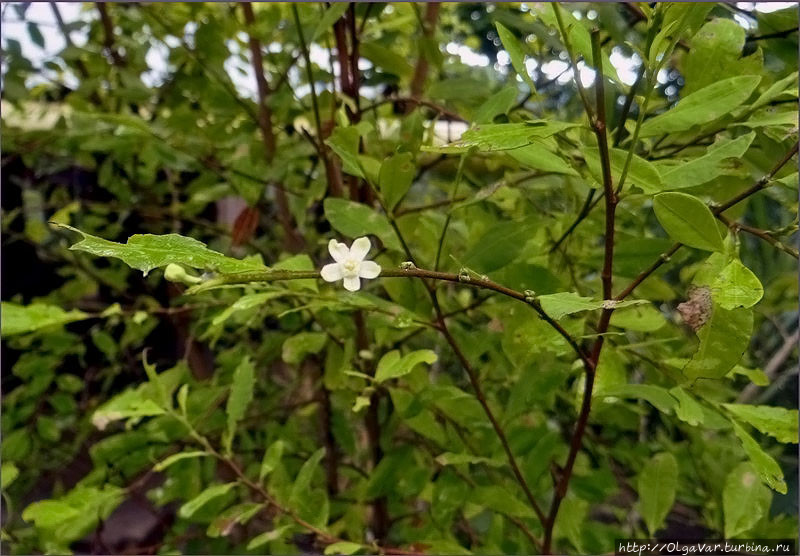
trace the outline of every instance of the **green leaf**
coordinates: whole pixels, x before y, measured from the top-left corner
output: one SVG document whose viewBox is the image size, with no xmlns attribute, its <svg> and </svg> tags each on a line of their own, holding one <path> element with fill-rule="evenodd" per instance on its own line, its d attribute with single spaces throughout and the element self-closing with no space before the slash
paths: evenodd
<svg viewBox="0 0 800 556">
<path fill-rule="evenodd" d="M 280 261 L 272 266 L 273 270 L 286 270 L 299 271 L 314 270 L 315 266 L 310 257 L 304 253 L 291 256 Z M 319 291 L 317 281 L 314 279 L 292 280 L 286 282 L 286 287 L 291 290 L 296 291 L 308 290 L 316 293 Z"/>
<path fill-rule="evenodd" d="M 488 229 L 463 256 L 464 265 L 479 272 L 492 272 L 501 268 L 514 261 L 528 240 L 532 238 L 539 224 L 538 220 L 529 219 L 519 222 L 501 222 Z"/>
<path fill-rule="evenodd" d="M 532 144 L 536 139 L 546 138 L 577 125 L 571 123 L 541 120 L 532 120 L 522 123 L 484 124 L 478 125 L 464 132 L 460 140 L 441 147 L 422 147 L 423 151 L 445 153 L 464 153 L 473 149 L 484 152 L 502 151 L 521 147 Z"/>
<path fill-rule="evenodd" d="M 19 470 L 16 464 L 12 462 L 3 462 L 0 471 L 0 489 L 4 490 L 10 486 L 15 480 L 19 474 Z"/>
<path fill-rule="evenodd" d="M 354 554 L 365 547 L 357 543 L 346 541 L 340 541 L 329 545 L 324 550 L 324 555 L 333 555 L 340 554 L 346 556 Z"/>
<path fill-rule="evenodd" d="M 758 386 L 767 386 L 770 382 L 769 378 L 763 370 L 759 368 L 754 369 L 745 367 L 740 365 L 735 365 L 733 369 L 729 372 L 727 376 L 733 378 L 734 375 L 741 375 L 746 377 L 754 384 Z"/>
<path fill-rule="evenodd" d="M 236 259 L 228 257 L 207 248 L 205 244 L 195 239 L 175 234 L 158 235 L 144 234 L 137 234 L 130 237 L 125 245 L 90 235 L 75 228 L 61 224 L 56 224 L 58 227 L 68 229 L 82 235 L 84 239 L 70 247 L 71 250 L 84 251 L 97 256 L 119 258 L 129 266 L 146 274 L 152 269 L 166 266 L 170 264 L 179 264 L 199 269 L 230 273 L 267 269 L 260 261 L 254 258 Z"/>
<path fill-rule="evenodd" d="M 68 544 L 83 537 L 96 528 L 98 521 L 106 519 L 123 500 L 125 496 L 125 490 L 111 485 L 104 485 L 102 489 L 95 487 L 78 486 L 57 500 L 45 500 L 31 504 L 22 512 L 22 518 L 29 523 L 35 523 L 37 529 L 47 530 L 46 536 L 57 536 L 61 542 Z"/>
<path fill-rule="evenodd" d="M 250 502 L 246 502 L 229 507 L 226 509 L 217 517 L 211 522 L 206 531 L 207 536 L 213 538 L 230 535 L 233 527 L 237 524 L 245 524 L 255 515 L 265 507 L 265 504 Z"/>
<path fill-rule="evenodd" d="M 209 456 L 209 453 L 202 451 L 192 451 L 188 452 L 182 452 L 171 455 L 159 462 L 153 467 L 153 471 L 160 472 L 177 462 L 184 459 Z"/>
<path fill-rule="evenodd" d="M 55 500 L 45 500 L 29 505 L 24 511 L 22 515 L 24 520 L 35 524 L 38 528 L 47 529 L 54 528 L 68 521 L 76 518 L 80 516 L 80 510 L 65 503 Z"/>
<path fill-rule="evenodd" d="M 310 354 L 315 354 L 322 350 L 327 340 L 327 335 L 323 332 L 301 332 L 287 338 L 283 344 L 282 351 L 282 358 L 286 363 L 293 364 L 299 364 Z"/>
<path fill-rule="evenodd" d="M 749 106 L 749 110 L 755 110 L 783 96 L 796 96 L 798 80 L 798 72 L 796 71 L 781 79 L 775 82 Z M 794 92 L 791 91 L 794 86 Z"/>
<path fill-rule="evenodd" d="M 599 309 L 603 307 L 603 301 L 581 296 L 574 292 L 558 292 L 558 293 L 543 295 L 536 298 L 540 303 L 545 312 L 554 319 L 558 320 L 565 316 L 579 312 Z"/>
<path fill-rule="evenodd" d="M 645 192 L 650 194 L 659 192 L 664 189 L 661 176 L 655 166 L 646 160 L 634 154 L 629 165 L 625 183 L 629 185 L 635 185 Z M 628 154 L 627 150 L 612 148 L 609 152 L 612 180 L 614 187 L 618 185 Z M 594 148 L 583 149 L 584 158 L 591 174 L 599 184 L 603 183 L 601 162 L 598 149 Z"/>
<path fill-rule="evenodd" d="M 164 410 L 172 407 L 172 400 L 166 384 L 162 380 L 162 376 L 157 373 L 155 365 L 148 362 L 146 356 L 146 351 L 143 357 L 143 366 L 148 379 L 150 389 L 155 392 L 155 396 L 148 397 L 154 397 L 158 404 L 159 409 Z M 140 387 L 134 393 L 147 398 L 147 391 Z"/>
<path fill-rule="evenodd" d="M 325 216 L 334 229 L 347 237 L 354 238 L 372 234 L 378 237 L 386 247 L 398 251 L 402 251 L 402 247 L 386 216 L 375 211 L 366 205 L 343 199 L 329 197 L 325 199 L 324 204 Z"/>
<path fill-rule="evenodd" d="M 537 143 L 532 143 L 525 146 L 507 151 L 507 153 L 524 167 L 548 172 L 577 176 L 580 175 L 564 159 L 541 144 Z"/>
<path fill-rule="evenodd" d="M 685 95 L 730 76 L 739 75 L 757 74 L 763 71 L 760 52 L 745 58 L 741 55 L 745 42 L 745 28 L 732 19 L 722 18 L 714 18 L 705 24 L 691 40 L 691 49 L 682 62 L 682 72 L 685 78 Z"/>
<path fill-rule="evenodd" d="M 311 488 L 311 483 L 315 471 L 319 468 L 319 464 L 325 455 L 325 448 L 320 448 L 312 454 L 309 458 L 303 465 L 298 473 L 292 488 L 292 497 L 296 499 L 300 497 Z"/>
<path fill-rule="evenodd" d="M 266 450 L 260 467 L 259 476 L 259 481 L 263 481 L 272 471 L 276 469 L 281 459 L 285 446 L 284 441 L 279 439 L 272 443 Z"/>
<path fill-rule="evenodd" d="M 515 104 L 518 92 L 516 87 L 510 86 L 502 89 L 493 95 L 477 109 L 473 117 L 473 122 L 479 124 L 492 123 L 495 117 L 507 114 Z"/>
<path fill-rule="evenodd" d="M 236 368 L 234 372 L 230 393 L 228 397 L 226 408 L 227 420 L 227 435 L 225 439 L 225 447 L 227 452 L 230 452 L 232 440 L 235 434 L 238 421 L 245 415 L 248 406 L 252 400 L 255 377 L 255 370 L 252 362 L 249 356 L 245 356 Z"/>
<path fill-rule="evenodd" d="M 668 192 L 655 195 L 653 202 L 653 207 L 657 218 L 662 226 L 672 239 L 691 247 L 711 251 L 724 252 L 723 239 L 718 228 L 714 217 L 708 207 L 697 198 L 684 193 Z"/>
<path fill-rule="evenodd" d="M 798 443 L 798 409 L 791 410 L 780 407 L 736 404 L 721 404 L 732 414 L 739 419 L 748 423 L 763 433 L 772 436 L 782 443 Z"/>
<path fill-rule="evenodd" d="M 466 103 L 475 103 L 484 98 L 488 97 L 490 93 L 490 84 L 488 80 L 484 80 L 469 76 L 463 76 L 433 80 L 427 88 L 426 94 L 426 98 L 433 99 L 439 99 L 447 101 L 458 101 Z M 438 47 L 435 46 L 435 51 L 438 52 Z"/>
<path fill-rule="evenodd" d="M 610 303 L 581 296 L 574 292 L 560 292 L 552 294 L 542 295 L 536 298 L 540 303 L 545 312 L 554 319 L 558 320 L 570 314 L 584 311 L 600 309 L 607 305 L 616 308 L 622 308 L 634 305 L 649 303 L 644 300 L 615 301 Z"/>
<path fill-rule="evenodd" d="M 325 489 L 312 488 L 312 481 L 315 473 L 320 467 L 320 463 L 325 455 L 325 448 L 320 448 L 302 465 L 291 488 L 290 495 L 290 505 L 295 508 L 299 515 L 316 526 L 322 527 L 328 522 L 329 502 Z"/>
<path fill-rule="evenodd" d="M 734 259 L 721 271 L 712 284 L 713 297 L 715 302 L 724 309 L 734 309 L 738 307 L 750 308 L 762 298 L 764 292 L 763 287 L 755 274 L 742 264 L 738 259 Z"/>
<path fill-rule="evenodd" d="M 375 381 L 380 383 L 393 378 L 397 378 L 405 375 L 411 372 L 416 365 L 423 363 L 431 364 L 437 361 L 437 355 L 432 350 L 417 350 L 400 357 L 400 352 L 397 350 L 392 350 L 382 357 L 378 364 L 375 376 Z"/>
<path fill-rule="evenodd" d="M 359 53 L 375 65 L 390 73 L 402 78 L 410 76 L 414 70 L 405 57 L 396 52 L 373 41 L 368 42 L 363 42 L 359 44 Z"/>
<path fill-rule="evenodd" d="M 397 153 L 388 158 L 381 164 L 378 181 L 380 190 L 386 204 L 386 208 L 391 212 L 400 200 L 404 197 L 411 185 L 416 171 L 416 168 L 413 162 L 413 156 L 409 153 Z"/>
<path fill-rule="evenodd" d="M 78 310 L 64 311 L 61 307 L 38 303 L 25 306 L 9 302 L 2 302 L 0 309 L 0 325 L 3 337 L 30 332 L 42 329 L 61 325 L 91 317 L 92 316 Z"/>
<path fill-rule="evenodd" d="M 526 504 L 522 502 L 507 490 L 500 486 L 479 486 L 471 490 L 470 495 L 470 501 L 478 505 L 506 515 L 524 518 L 534 518 L 535 516 L 532 509 Z"/>
<path fill-rule="evenodd" d="M 676 416 L 683 421 L 693 426 L 704 423 L 704 414 L 703 407 L 689 394 L 682 387 L 673 387 L 669 392 L 674 398 L 678 400 L 678 404 L 675 408 Z"/>
<path fill-rule="evenodd" d="M 494 467 L 499 467 L 504 465 L 503 461 L 474 455 L 466 453 L 459 453 L 445 452 L 435 458 L 436 462 L 443 466 L 469 464 L 485 464 Z"/>
<path fill-rule="evenodd" d="M 178 513 L 181 518 L 189 519 L 207 503 L 214 499 L 224 495 L 239 483 L 233 482 L 228 483 L 213 485 L 207 488 L 194 498 L 183 505 L 180 509 Z"/>
<path fill-rule="evenodd" d="M 697 126 L 711 122 L 728 114 L 747 100 L 755 90 L 761 80 L 761 76 L 750 75 L 729 78 L 719 81 L 688 95 L 679 101 L 676 106 L 664 113 L 644 121 L 640 130 L 640 137 L 648 137 L 665 134 L 685 131 Z"/>
<path fill-rule="evenodd" d="M 522 46 L 516 37 L 504 26 L 500 22 L 496 22 L 496 29 L 504 49 L 508 52 L 513 68 L 524 81 L 530 89 L 531 93 L 536 93 L 536 88 L 534 83 L 527 71 L 525 64 L 525 55 Z"/>
<path fill-rule="evenodd" d="M 733 163 L 738 163 L 740 158 L 744 156 L 755 136 L 754 131 L 735 139 L 720 141 L 709 147 L 705 155 L 686 161 L 675 161 L 675 164 L 668 166 L 661 166 L 661 175 L 664 185 L 663 190 L 674 190 L 697 186 L 708 182 L 723 174 L 730 173 L 731 165 L 729 161 L 734 158 Z"/>
<path fill-rule="evenodd" d="M 227 307 L 213 318 L 211 322 L 213 327 L 218 327 L 222 325 L 236 312 L 251 309 L 262 305 L 273 299 L 285 294 L 280 291 L 271 291 L 269 292 L 264 292 L 244 295 L 240 297 L 231 305 Z M 306 280 L 298 280 L 304 282 Z"/>
<path fill-rule="evenodd" d="M 285 525 L 280 527 L 279 527 L 261 534 L 251 539 L 246 548 L 248 551 L 256 549 L 269 542 L 271 542 L 282 538 L 285 532 L 291 528 L 291 525 Z"/>
<path fill-rule="evenodd" d="M 601 396 L 606 397 L 632 398 L 643 399 L 663 413 L 670 413 L 676 406 L 677 402 L 666 389 L 658 386 L 646 384 L 624 384 L 620 385 L 611 385 L 604 389 Z"/>
<path fill-rule="evenodd" d="M 652 304 L 644 304 L 621 309 L 614 312 L 609 325 L 631 331 L 653 332 L 663 327 L 667 322 L 663 313 Z"/>
<path fill-rule="evenodd" d="M 734 432 L 739 439 L 744 450 L 763 482 L 772 489 L 782 494 L 787 494 L 787 486 L 784 480 L 783 472 L 777 462 L 759 446 L 757 442 L 735 421 L 732 422 Z"/>
<path fill-rule="evenodd" d="M 761 483 L 755 470 L 751 464 L 746 462 L 738 465 L 726 477 L 723 492 L 724 532 L 726 538 L 730 539 L 735 538 L 754 527 L 761 518 L 768 513 L 772 498 L 771 491 Z"/>
<path fill-rule="evenodd" d="M 668 514 L 674 503 L 678 477 L 678 468 L 676 459 L 670 452 L 657 454 L 646 463 L 638 479 L 638 488 L 640 511 L 651 536 L 662 527 Z"/>
<path fill-rule="evenodd" d="M 693 381 L 699 378 L 719 379 L 725 377 L 730 370 L 737 364 L 748 346 L 753 325 L 753 315 L 751 310 L 743 309 L 726 310 L 714 305 L 709 321 L 698 330 L 697 334 L 700 340 L 698 349 L 684 368 L 683 373 L 689 381 Z"/>
<path fill-rule="evenodd" d="M 330 5 L 325 11 L 308 39 L 309 43 L 313 42 L 318 38 L 326 31 L 331 28 L 338 19 L 347 11 L 348 5 L 347 3 L 338 3 L 338 2 Z"/>
<path fill-rule="evenodd" d="M 336 127 L 329 137 L 325 142 L 342 160 L 343 170 L 349 174 L 362 178 L 366 177 L 363 172 L 358 158 L 359 150 L 360 133 L 357 127 L 353 126 L 347 127 Z"/>
<path fill-rule="evenodd" d="M 129 389 L 118 395 L 99 407 L 92 415 L 92 422 L 98 429 L 103 430 L 111 422 L 124 419 L 151 416 L 161 415 L 165 413 L 165 409 L 147 396 L 146 391 L 140 388 L 138 389 Z"/>
</svg>

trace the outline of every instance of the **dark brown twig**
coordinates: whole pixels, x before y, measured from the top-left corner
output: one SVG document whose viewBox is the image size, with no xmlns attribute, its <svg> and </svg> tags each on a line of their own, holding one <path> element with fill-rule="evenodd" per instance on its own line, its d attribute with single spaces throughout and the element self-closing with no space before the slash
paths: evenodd
<svg viewBox="0 0 800 556">
<path fill-rule="evenodd" d="M 793 146 L 776 164 L 767 174 L 760 179 L 751 187 L 727 201 L 717 206 L 712 208 L 712 214 L 717 216 L 736 204 L 765 188 L 777 173 L 798 151 L 798 141 Z M 616 300 L 622 300 L 633 292 L 635 288 L 639 285 L 665 263 L 669 261 L 672 255 L 682 247 L 682 243 L 675 243 L 668 251 L 664 253 L 646 269 L 636 276 L 627 287 L 614 298 Z"/>
<path fill-rule="evenodd" d="M 593 61 L 595 69 L 596 117 L 593 121 L 593 130 L 597 138 L 602 171 L 604 196 L 606 208 L 605 222 L 604 261 L 601 276 L 602 280 L 603 298 L 609 301 L 612 297 L 612 278 L 615 226 L 615 212 L 618 201 L 612 180 L 610 164 L 610 156 L 606 130 L 606 121 L 602 53 L 600 43 L 599 30 L 595 28 L 591 33 Z M 560 505 L 566 495 L 577 455 L 580 449 L 591 409 L 591 401 L 596 369 L 613 309 L 605 307 L 602 311 L 597 331 L 598 335 L 589 358 L 585 363 L 585 379 L 583 397 L 580 412 L 570 442 L 570 449 L 565 463 L 558 478 L 545 525 L 545 533 L 543 545 L 543 553 L 550 554 L 554 529 Z"/>
<path fill-rule="evenodd" d="M 255 16 L 250 2 L 245 2 L 241 4 L 249 34 L 249 47 L 258 90 L 259 108 L 257 121 L 264 144 L 266 161 L 268 165 L 273 161 L 276 151 L 276 144 L 274 132 L 272 128 L 272 111 L 268 99 L 272 92 L 266 79 L 264 72 L 260 40 L 252 34 L 255 23 Z M 278 212 L 278 217 L 285 234 L 285 246 L 291 251 L 296 252 L 302 249 L 304 241 L 297 229 L 289 208 L 288 199 L 284 190 L 276 187 L 274 191 Z"/>
</svg>

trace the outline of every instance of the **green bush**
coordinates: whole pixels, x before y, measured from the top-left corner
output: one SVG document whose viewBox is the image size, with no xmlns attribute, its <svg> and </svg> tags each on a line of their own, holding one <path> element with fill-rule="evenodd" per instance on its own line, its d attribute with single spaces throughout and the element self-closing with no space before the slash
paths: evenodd
<svg viewBox="0 0 800 556">
<path fill-rule="evenodd" d="M 797 529 L 796 269 L 797 193 L 797 9 L 760 12 L 713 3 L 461 4 L 367 3 L 165 4 L 87 4 L 76 22 L 56 20 L 67 46 L 50 59 L 27 58 L 14 34 L 3 38 L 3 398 L 2 431 L 3 549 L 10 553 L 313 553 L 454 554 L 609 553 L 619 538 L 795 538 Z M 34 45 L 49 42 L 23 5 L 5 5 L 3 18 L 21 19 Z"/>
</svg>

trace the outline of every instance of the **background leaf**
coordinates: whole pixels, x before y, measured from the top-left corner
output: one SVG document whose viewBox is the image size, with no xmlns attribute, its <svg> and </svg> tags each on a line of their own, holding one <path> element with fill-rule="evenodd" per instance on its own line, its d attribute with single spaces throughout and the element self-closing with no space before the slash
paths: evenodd
<svg viewBox="0 0 800 556">
<path fill-rule="evenodd" d="M 651 536 L 662 527 L 666 517 L 673 505 L 675 499 L 678 477 L 678 466 L 675 457 L 670 453 L 662 453 L 656 455 L 647 462 L 638 479 L 638 489 L 640 508 L 643 517 Z"/>
<path fill-rule="evenodd" d="M 664 229 L 673 239 L 688 246 L 710 251 L 722 252 L 724 248 L 722 238 L 711 211 L 697 198 L 687 194 L 670 192 L 656 195 L 653 201 L 653 206 L 656 216 Z"/>
</svg>

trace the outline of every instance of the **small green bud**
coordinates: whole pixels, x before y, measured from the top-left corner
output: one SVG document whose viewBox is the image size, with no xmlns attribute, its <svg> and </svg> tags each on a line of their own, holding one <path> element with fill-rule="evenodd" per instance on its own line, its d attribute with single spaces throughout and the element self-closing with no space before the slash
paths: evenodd
<svg viewBox="0 0 800 556">
<path fill-rule="evenodd" d="M 182 266 L 172 263 L 165 268 L 164 275 L 165 279 L 169 281 L 182 283 L 188 285 L 192 285 L 200 283 L 202 280 L 198 277 L 189 275 Z"/>
</svg>

